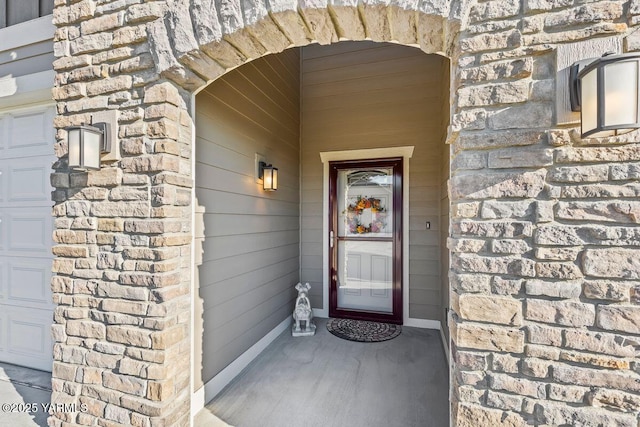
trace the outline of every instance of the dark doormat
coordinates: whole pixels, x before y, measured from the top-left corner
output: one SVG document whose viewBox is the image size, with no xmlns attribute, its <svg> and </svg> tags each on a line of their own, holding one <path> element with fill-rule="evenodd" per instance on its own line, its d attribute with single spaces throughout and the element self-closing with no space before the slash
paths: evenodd
<svg viewBox="0 0 640 427">
<path fill-rule="evenodd" d="M 343 339 L 360 342 L 379 342 L 393 339 L 401 334 L 402 328 L 400 325 L 391 324 L 367 321 L 347 319 L 337 319 L 331 318 L 327 323 L 327 328 L 329 332 L 338 337 Z"/>
</svg>

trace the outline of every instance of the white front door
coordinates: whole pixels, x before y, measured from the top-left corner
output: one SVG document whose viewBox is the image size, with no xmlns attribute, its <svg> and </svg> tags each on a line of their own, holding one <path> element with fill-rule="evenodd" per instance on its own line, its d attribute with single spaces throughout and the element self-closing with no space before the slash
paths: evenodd
<svg viewBox="0 0 640 427">
<path fill-rule="evenodd" d="M 52 358 L 51 326 L 53 319 L 53 307 L 50 284 L 52 256 L 52 226 L 50 173 L 54 156 L 53 149 L 54 135 L 53 122 L 54 111 L 52 106 L 41 106 L 0 112 L 0 361 L 51 371 Z"/>
</svg>

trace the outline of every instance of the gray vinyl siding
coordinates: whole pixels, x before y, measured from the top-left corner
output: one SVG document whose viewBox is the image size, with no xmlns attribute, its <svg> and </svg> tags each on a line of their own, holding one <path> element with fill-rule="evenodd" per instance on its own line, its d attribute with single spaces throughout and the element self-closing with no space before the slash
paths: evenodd
<svg viewBox="0 0 640 427">
<path fill-rule="evenodd" d="M 414 318 L 442 320 L 441 257 L 442 252 L 441 221 L 443 141 L 443 91 L 442 70 L 444 59 L 435 55 L 427 55 L 415 48 L 369 42 L 345 42 L 329 46 L 312 45 L 302 49 L 302 87 L 301 91 L 302 139 L 302 185 L 301 280 L 311 282 L 311 295 L 313 307 L 323 307 L 322 269 L 323 265 L 322 242 L 323 168 L 318 152 L 328 151 L 403 146 L 415 146 L 414 154 L 410 161 L 409 262 L 409 315 Z M 426 221 L 431 222 L 431 230 L 426 229 Z"/>
<path fill-rule="evenodd" d="M 52 64 L 55 59 L 53 52 L 53 40 L 47 40 L 16 48 L 4 51 L 0 51 L 0 77 L 8 76 L 17 77 L 52 69 Z"/>
<path fill-rule="evenodd" d="M 194 367 L 195 391 L 212 378 L 291 314 L 296 293 L 294 287 L 299 280 L 300 191 L 299 160 L 300 153 L 299 116 L 299 50 L 293 48 L 281 54 L 264 57 L 234 70 L 214 82 L 196 97 L 196 209 L 195 233 L 196 258 L 195 279 L 196 287 L 194 344 L 196 356 Z M 268 162 L 279 168 L 279 188 L 277 192 L 265 192 L 254 179 L 254 153 L 264 154 Z"/>
</svg>

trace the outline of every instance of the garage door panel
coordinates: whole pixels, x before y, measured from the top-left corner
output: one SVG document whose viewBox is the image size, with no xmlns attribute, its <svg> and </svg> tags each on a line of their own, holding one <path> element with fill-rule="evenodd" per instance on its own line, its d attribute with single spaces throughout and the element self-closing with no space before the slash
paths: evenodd
<svg viewBox="0 0 640 427">
<path fill-rule="evenodd" d="M 51 167 L 55 159 L 53 151 L 54 137 L 53 118 L 54 109 L 49 106 L 15 108 L 4 114 L 0 113 L 0 361 L 51 371 L 52 362 L 51 327 L 53 316 L 53 306 L 51 293 L 52 235 L 53 224 L 50 179 Z"/>
<path fill-rule="evenodd" d="M 45 217 L 41 214 L 27 214 L 25 210 L 20 209 L 17 213 L 14 209 L 10 214 L 6 215 L 8 232 L 6 248 L 9 252 L 18 251 L 20 256 L 25 256 L 50 255 L 52 228 L 52 217 Z"/>
<path fill-rule="evenodd" d="M 5 307 L 0 305 L 0 360 L 21 365 L 25 365 L 44 370 L 51 371 L 52 359 L 52 343 L 50 329 L 52 322 L 52 312 L 45 310 L 36 310 L 17 307 Z"/>
<path fill-rule="evenodd" d="M 35 154 L 49 153 L 51 151 L 53 136 L 53 108 L 41 109 L 35 109 L 25 110 L 4 115 L 0 120 L 1 131 L 6 135 L 4 147 L 2 154 L 4 158 L 20 158 L 33 156 Z"/>
<path fill-rule="evenodd" d="M 24 201 L 48 201 L 50 198 L 50 192 L 48 188 L 48 180 L 50 173 L 50 165 L 27 164 L 23 162 L 19 162 L 22 164 L 12 165 L 8 170 L 7 176 L 9 185 L 8 194 L 8 201 L 13 201 L 17 202 Z"/>
<path fill-rule="evenodd" d="M 8 262 L 8 279 L 6 289 L 6 303 L 25 307 L 42 308 L 47 308 L 51 305 L 52 298 L 50 290 L 51 262 L 43 260 L 40 262 L 18 263 Z"/>
</svg>

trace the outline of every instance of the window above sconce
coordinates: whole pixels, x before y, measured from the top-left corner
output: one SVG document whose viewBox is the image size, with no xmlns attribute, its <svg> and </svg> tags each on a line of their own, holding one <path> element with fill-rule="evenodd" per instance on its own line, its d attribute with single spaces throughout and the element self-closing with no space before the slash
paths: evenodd
<svg viewBox="0 0 640 427">
<path fill-rule="evenodd" d="M 615 136 L 640 128 L 640 53 L 631 53 L 627 54 L 606 54 L 600 58 L 585 60 L 574 63 L 570 70 L 570 98 L 572 111 L 580 111 L 581 119 L 581 134 L 583 138 L 595 138 Z"/>
</svg>

